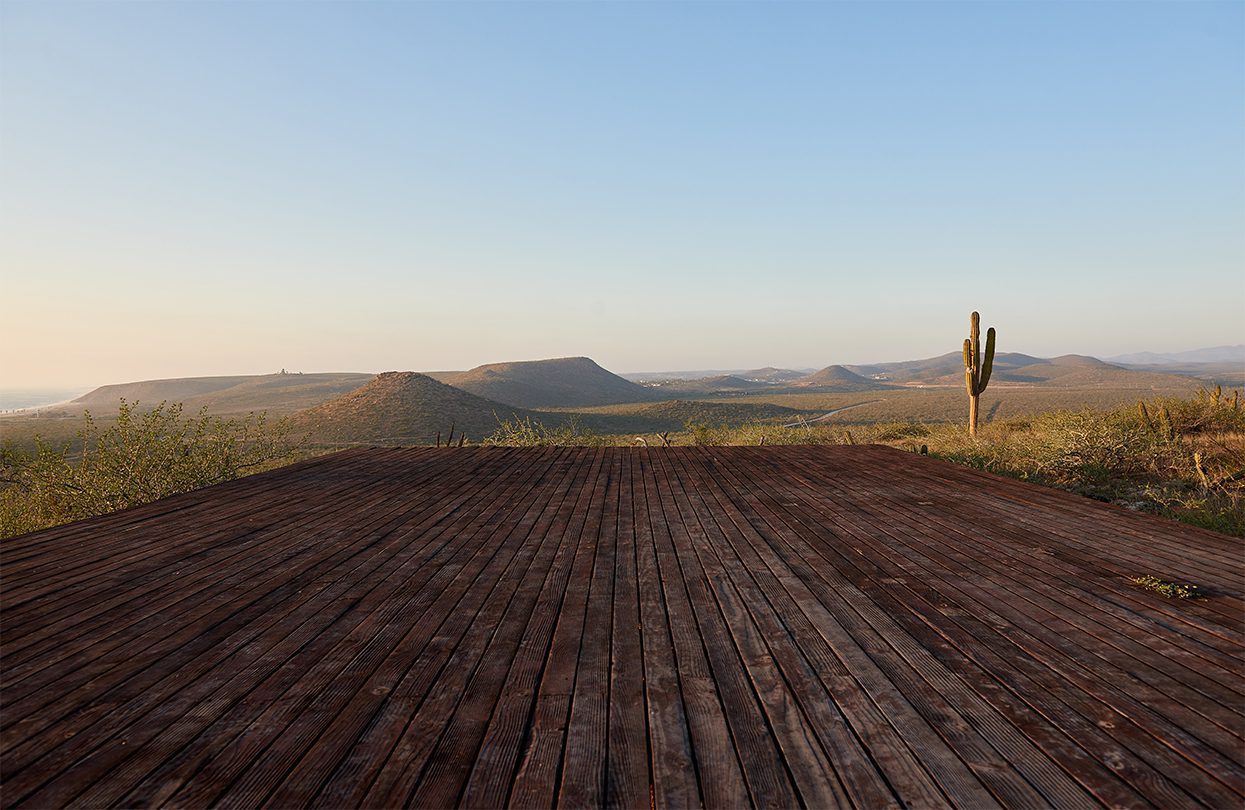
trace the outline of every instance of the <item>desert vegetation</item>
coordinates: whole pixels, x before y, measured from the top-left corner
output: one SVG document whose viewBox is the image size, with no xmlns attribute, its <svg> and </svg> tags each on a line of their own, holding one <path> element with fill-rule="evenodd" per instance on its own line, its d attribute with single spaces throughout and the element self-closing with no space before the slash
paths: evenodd
<svg viewBox="0 0 1245 810">
<path fill-rule="evenodd" d="M 1238 394 L 1202 389 L 1188 378 L 1134 372 L 1077 355 L 1045 360 L 1014 354 L 993 355 L 989 330 L 983 354 L 968 342 L 965 353 L 875 367 L 831 367 L 800 378 L 809 385 L 752 383 L 740 378 L 710 378 L 699 396 L 694 386 L 673 385 L 659 393 L 616 377 L 585 358 L 495 365 L 472 371 L 467 377 L 512 398 L 530 388 L 552 387 L 532 401 L 560 401 L 566 389 L 579 387 L 588 404 L 532 410 L 491 400 L 415 372 L 391 372 L 357 381 L 350 375 L 270 375 L 252 378 L 190 378 L 107 387 L 82 398 L 60 415 L 7 415 L 0 424 L 4 443 L 0 491 L 0 536 L 8 536 L 145 502 L 285 463 L 303 455 L 364 444 L 439 444 L 453 429 L 455 444 L 502 446 L 720 444 L 885 444 L 1245 536 L 1245 412 Z M 116 414 L 83 415 L 82 406 L 125 391 L 182 392 L 191 403 L 220 396 L 220 407 L 203 402 L 197 417 L 184 417 L 182 403 L 145 410 L 124 400 Z M 287 396 L 311 405 L 293 413 L 279 407 L 280 422 L 233 411 L 242 404 L 277 401 Z M 976 436 L 965 422 L 965 386 L 970 377 L 969 396 L 979 401 Z M 913 373 L 930 382 L 897 382 Z M 888 378 L 884 383 L 857 371 Z"/>
<path fill-rule="evenodd" d="M 965 377 L 967 392 L 970 400 L 969 429 L 970 435 L 976 436 L 979 422 L 979 407 L 980 397 L 987 387 L 992 371 L 995 350 L 996 330 L 992 327 L 988 329 L 985 347 L 985 354 L 983 362 L 980 340 L 980 316 L 975 310 L 970 316 L 970 337 L 965 340 L 963 346 L 963 360 L 965 368 Z"/>
<path fill-rule="evenodd" d="M 88 412 L 74 442 L 54 443 L 38 438 L 33 452 L 7 444 L 0 448 L 0 537 L 8 537 L 133 506 L 282 465 L 295 459 L 296 449 L 281 424 L 270 424 L 264 413 L 230 420 L 212 416 L 204 409 L 196 417 L 184 417 L 182 405 L 164 403 L 146 410 L 122 400 L 115 418 L 104 428 Z"/>
</svg>

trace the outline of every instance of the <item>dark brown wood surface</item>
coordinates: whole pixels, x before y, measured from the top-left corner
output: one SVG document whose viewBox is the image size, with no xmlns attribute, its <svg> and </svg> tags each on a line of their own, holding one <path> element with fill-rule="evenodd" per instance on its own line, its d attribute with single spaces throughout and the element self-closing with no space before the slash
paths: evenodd
<svg viewBox="0 0 1245 810">
<path fill-rule="evenodd" d="M 1239 540 L 884 447 L 356 449 L 76 524 L 0 542 L 0 804 L 6 807 L 450 807 L 1211 807 L 1242 807 L 1245 799 L 1245 555 Z M 1130 582 L 1143 574 L 1200 586 L 1201 600 L 1165 599 Z"/>
</svg>

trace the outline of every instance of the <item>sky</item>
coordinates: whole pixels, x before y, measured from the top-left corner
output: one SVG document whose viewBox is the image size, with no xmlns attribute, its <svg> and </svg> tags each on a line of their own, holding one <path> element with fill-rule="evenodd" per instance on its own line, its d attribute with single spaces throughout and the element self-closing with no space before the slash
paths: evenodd
<svg viewBox="0 0 1245 810">
<path fill-rule="evenodd" d="M 452 370 L 498 361 L 588 355 L 613 371 L 816 366 L 921 358 L 959 349 L 972 309 L 998 329 L 998 349 L 1042 356 L 1184 350 L 1245 341 L 1245 3 L 1233 2 L 522 3 L 0 2 L 0 388 L 100 384 L 163 377 L 302 371 Z"/>
</svg>

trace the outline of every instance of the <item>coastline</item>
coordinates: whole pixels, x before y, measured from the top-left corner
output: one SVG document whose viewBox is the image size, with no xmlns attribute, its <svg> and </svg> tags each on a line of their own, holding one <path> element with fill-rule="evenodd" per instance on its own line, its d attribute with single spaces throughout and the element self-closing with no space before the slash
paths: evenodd
<svg viewBox="0 0 1245 810">
<path fill-rule="evenodd" d="M 51 409 L 62 408 L 73 404 L 78 397 L 36 406 L 0 410 L 0 418 L 37 415 L 38 412 Z"/>
</svg>

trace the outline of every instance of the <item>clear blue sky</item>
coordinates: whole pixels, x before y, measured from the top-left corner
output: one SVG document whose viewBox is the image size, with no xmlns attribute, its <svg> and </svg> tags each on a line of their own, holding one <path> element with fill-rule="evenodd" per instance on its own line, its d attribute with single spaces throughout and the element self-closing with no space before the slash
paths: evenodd
<svg viewBox="0 0 1245 810">
<path fill-rule="evenodd" d="M 929 356 L 957 348 L 974 307 L 1000 331 L 1000 349 L 1038 354 L 1173 351 L 1245 340 L 1245 3 L 317 3 L 6 3 L 0 4 L 0 269 L 5 307 L 0 373 L 2 387 L 278 370 L 452 369 L 491 361 L 585 354 L 616 371 L 870 362 Z"/>
</svg>

